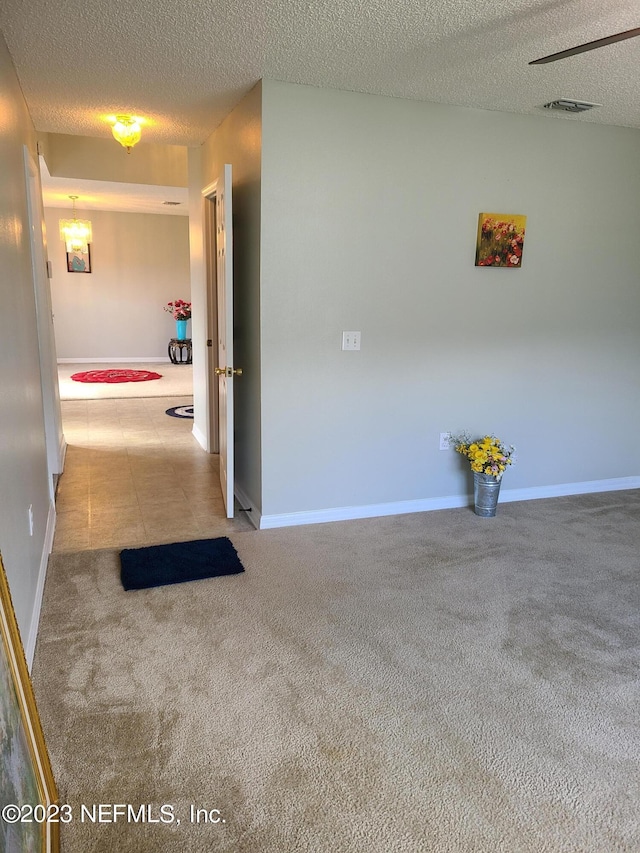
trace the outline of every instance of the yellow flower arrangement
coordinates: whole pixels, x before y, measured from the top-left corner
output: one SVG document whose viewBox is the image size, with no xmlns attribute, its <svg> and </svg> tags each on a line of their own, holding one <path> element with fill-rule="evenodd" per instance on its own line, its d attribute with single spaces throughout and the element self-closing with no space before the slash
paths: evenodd
<svg viewBox="0 0 640 853">
<path fill-rule="evenodd" d="M 500 480 L 506 468 L 514 463 L 515 446 L 511 445 L 507 447 L 500 439 L 491 435 L 476 439 L 472 439 L 464 433 L 458 436 L 451 436 L 451 441 L 456 451 L 466 457 L 469 461 L 473 472 L 486 474 Z"/>
</svg>

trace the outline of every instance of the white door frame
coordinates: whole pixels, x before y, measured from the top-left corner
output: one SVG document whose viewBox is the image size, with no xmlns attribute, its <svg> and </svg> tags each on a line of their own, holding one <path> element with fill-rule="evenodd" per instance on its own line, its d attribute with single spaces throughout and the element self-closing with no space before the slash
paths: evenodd
<svg viewBox="0 0 640 853">
<path fill-rule="evenodd" d="M 234 518 L 235 494 L 234 410 L 234 376 L 243 372 L 234 368 L 233 359 L 233 212 L 232 165 L 226 162 L 220 169 L 215 181 L 203 190 L 204 198 L 215 200 L 214 242 L 207 236 L 205 254 L 207 261 L 207 284 L 211 282 L 215 253 L 216 282 L 216 297 L 207 289 L 209 329 L 213 332 L 213 304 L 215 301 L 215 344 L 216 358 L 209 356 L 206 360 L 209 370 L 208 378 L 211 402 L 217 398 L 218 404 L 218 436 L 220 460 L 220 480 L 227 518 Z M 212 430 L 214 418 L 210 417 L 208 442 L 211 447 L 213 441 Z M 211 226 L 212 214 L 211 208 L 205 208 L 205 219 Z M 212 384 L 215 378 L 218 393 L 213 393 Z M 213 343 L 213 333 L 207 342 Z"/>
<path fill-rule="evenodd" d="M 217 289 L 216 240 L 216 205 L 217 181 L 207 186 L 202 192 L 203 200 L 203 227 L 206 293 L 206 358 L 205 363 L 207 411 L 206 416 L 207 433 L 206 438 L 209 453 L 219 453 L 219 415 L 218 382 L 214 369 L 218 366 L 217 347 Z"/>
<path fill-rule="evenodd" d="M 66 445 L 63 434 L 54 328 L 49 273 L 43 234 L 43 224 L 44 218 L 39 171 L 26 145 L 23 147 L 31 259 L 36 312 L 40 373 L 50 494 L 51 500 L 55 501 L 55 481 L 63 470 Z"/>
<path fill-rule="evenodd" d="M 215 349 L 215 356 L 209 353 L 206 361 L 208 368 L 208 387 L 210 396 L 209 430 L 208 443 L 211 448 L 218 441 L 220 458 L 220 477 L 227 518 L 234 518 L 235 491 L 234 414 L 234 375 L 243 372 L 234 368 L 233 361 L 233 236 L 232 213 L 232 164 L 223 164 L 216 180 L 202 191 L 205 199 L 204 221 L 207 292 L 208 349 Z M 212 407 L 213 401 L 217 402 L 218 418 L 213 417 Z M 218 424 L 217 437 L 213 432 L 213 425 Z M 215 345 L 212 344 L 215 330 Z"/>
</svg>

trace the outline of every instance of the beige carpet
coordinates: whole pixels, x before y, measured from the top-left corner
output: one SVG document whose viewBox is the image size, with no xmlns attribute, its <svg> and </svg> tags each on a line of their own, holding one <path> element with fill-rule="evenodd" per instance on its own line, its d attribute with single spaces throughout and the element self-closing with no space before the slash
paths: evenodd
<svg viewBox="0 0 640 853">
<path fill-rule="evenodd" d="M 170 362 L 163 362 L 133 363 L 64 363 L 58 365 L 60 400 L 81 400 L 134 398 L 176 396 L 192 396 L 192 365 L 183 364 L 175 365 Z M 140 382 L 118 383 L 82 383 L 71 379 L 71 374 L 92 370 L 105 370 L 107 369 L 120 369 L 149 370 L 161 374 L 161 379 Z"/>
<path fill-rule="evenodd" d="M 62 831 L 64 853 L 144 851 L 246 853 L 406 853 L 608 853 L 640 850 L 640 593 L 640 490 L 499 505 L 496 519 L 480 519 L 467 509 L 232 535 L 246 574 L 126 594 L 119 585 L 117 551 L 96 551 L 52 556 L 33 672 L 36 693 L 62 800 L 72 805 L 76 819 Z M 150 804 L 154 820 L 167 803 L 180 824 L 80 821 L 80 804 Z M 190 805 L 220 812 L 219 824 L 191 824 Z"/>
</svg>

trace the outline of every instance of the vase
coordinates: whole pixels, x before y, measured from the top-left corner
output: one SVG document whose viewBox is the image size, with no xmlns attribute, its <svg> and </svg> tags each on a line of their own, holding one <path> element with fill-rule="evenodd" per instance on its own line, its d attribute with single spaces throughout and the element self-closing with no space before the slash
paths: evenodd
<svg viewBox="0 0 640 853">
<path fill-rule="evenodd" d="M 482 517 L 494 517 L 496 513 L 501 481 L 490 475 L 474 472 L 474 505 L 475 513 Z"/>
<path fill-rule="evenodd" d="M 187 339 L 187 326 L 188 320 L 176 320 L 176 338 L 179 340 L 183 340 Z"/>
</svg>

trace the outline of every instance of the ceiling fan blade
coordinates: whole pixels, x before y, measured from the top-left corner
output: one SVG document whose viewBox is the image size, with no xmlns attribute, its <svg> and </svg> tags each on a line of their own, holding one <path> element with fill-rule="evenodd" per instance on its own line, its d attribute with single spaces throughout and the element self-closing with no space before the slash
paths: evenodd
<svg viewBox="0 0 640 853">
<path fill-rule="evenodd" d="M 529 65 L 537 65 L 552 62 L 584 52 L 591 50 L 634 37 L 640 36 L 640 27 L 593 41 L 559 52 L 543 57 L 534 61 L 529 62 Z"/>
</svg>

